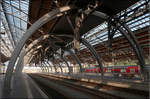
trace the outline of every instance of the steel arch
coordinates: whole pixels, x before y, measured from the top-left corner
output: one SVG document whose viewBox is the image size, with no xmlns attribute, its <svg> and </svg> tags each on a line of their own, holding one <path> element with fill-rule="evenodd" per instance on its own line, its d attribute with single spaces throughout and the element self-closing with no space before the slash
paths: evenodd
<svg viewBox="0 0 150 99">
<path fill-rule="evenodd" d="M 100 67 L 101 71 L 101 77 L 103 80 L 104 72 L 103 68 L 102 63 L 99 56 L 96 51 L 91 45 L 92 44 L 89 44 L 87 40 L 83 38 L 79 39 L 81 40 L 81 43 L 85 45 L 91 52 L 96 59 L 99 65 L 98 66 Z"/>
<path fill-rule="evenodd" d="M 68 51 L 71 55 L 73 55 L 74 58 L 79 65 L 80 69 L 81 74 L 83 71 L 82 66 L 80 60 L 76 54 L 70 49 L 66 51 Z"/>
<path fill-rule="evenodd" d="M 60 58 L 64 61 L 67 66 L 69 73 L 70 73 L 69 65 L 66 59 L 65 60 L 65 56 L 64 58 L 62 54 L 62 56 L 58 53 L 55 54 L 59 55 Z"/>
<path fill-rule="evenodd" d="M 51 69 L 52 72 L 52 66 L 48 63 L 50 62 L 46 61 L 49 66 Z"/>
<path fill-rule="evenodd" d="M 60 16 L 63 15 L 62 12 L 65 12 L 73 8 L 70 6 L 66 6 L 53 10 L 50 12 L 46 14 L 33 24 L 26 32 L 23 36 L 19 43 L 17 45 L 12 54 L 12 56 L 9 63 L 6 73 L 5 79 L 4 81 L 3 96 L 5 97 L 9 97 L 11 90 L 11 80 L 14 67 L 14 65 L 16 61 L 16 60 L 20 53 L 23 47 L 26 42 L 34 32 L 38 29 L 43 25 L 49 21 L 51 21 L 51 20 Z"/>
</svg>

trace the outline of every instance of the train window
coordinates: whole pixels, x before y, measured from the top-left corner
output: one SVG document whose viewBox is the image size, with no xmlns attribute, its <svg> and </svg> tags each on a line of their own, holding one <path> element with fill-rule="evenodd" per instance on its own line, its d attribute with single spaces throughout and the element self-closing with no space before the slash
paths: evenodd
<svg viewBox="0 0 150 99">
<path fill-rule="evenodd" d="M 130 73 L 135 73 L 135 69 L 130 69 Z"/>
<path fill-rule="evenodd" d="M 126 69 L 121 69 L 121 72 L 124 72 L 122 73 L 126 72 Z"/>
</svg>

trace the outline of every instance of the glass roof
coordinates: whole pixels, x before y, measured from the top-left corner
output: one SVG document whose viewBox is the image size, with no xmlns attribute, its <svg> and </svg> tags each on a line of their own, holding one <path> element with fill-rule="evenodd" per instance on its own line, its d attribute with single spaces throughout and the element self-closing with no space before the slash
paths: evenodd
<svg viewBox="0 0 150 99">
<path fill-rule="evenodd" d="M 2 43 L 1 41 L 2 49 L 1 47 L 2 53 L 3 53 L 7 56 L 10 56 L 15 46 L 22 36 L 26 31 L 27 29 L 28 13 L 29 4 L 29 0 L 2 0 L 2 4 L 1 2 L 0 7 L 1 20 L 2 18 L 1 23 L 1 32 L 4 32 L 5 34 L 0 36 L 2 36 Z"/>
<path fill-rule="evenodd" d="M 20 39 L 26 31 L 27 30 L 28 14 L 29 4 L 29 0 L 2 0 L 2 2 L 0 5 L 0 17 L 1 21 L 0 22 L 1 28 L 0 32 L 4 32 L 6 34 L 1 35 L 2 38 L 1 43 L 1 50 L 6 56 L 10 56 L 15 46 Z M 107 22 L 104 22 L 81 37 L 88 39 L 87 40 L 91 43 L 89 44 L 95 45 L 108 40 L 108 33 L 107 26 Z M 146 13 L 142 15 L 127 22 L 127 24 L 132 31 L 135 31 L 142 28 L 146 27 L 150 25 L 150 13 Z M 145 9 L 145 5 L 143 5 L 145 2 L 145 0 L 142 0 L 127 9 L 128 13 L 129 12 L 127 16 L 128 18 L 126 19 L 130 19 L 135 15 L 139 16 L 137 15 L 139 14 Z M 131 10 L 135 9 L 140 6 L 141 6 L 137 12 L 131 11 Z M 114 37 L 117 37 L 122 35 L 118 32 L 117 32 Z M 86 47 L 81 44 L 81 50 L 85 48 Z M 125 12 L 122 11 L 121 15 L 123 15 Z M 124 18 L 122 17 L 121 17 L 122 19 Z"/>
<path fill-rule="evenodd" d="M 134 19 L 128 22 L 127 23 L 128 27 L 132 30 L 130 31 L 135 31 L 142 28 L 149 26 L 150 26 L 150 13 L 146 13 L 140 16 L 138 16 L 138 14 L 139 14 L 146 9 L 144 3 L 146 3 L 146 1 L 144 0 L 142 0 L 138 2 L 132 6 L 127 9 L 127 11 L 131 13 L 128 13 L 127 18 L 127 19 L 131 19 L 132 18 Z M 105 22 L 101 24 L 95 28 L 91 30 L 87 33 L 82 36 L 82 37 L 86 39 L 91 43 L 89 44 L 95 45 L 108 40 L 108 33 L 107 26 L 107 22 Z M 121 36 L 121 35 L 118 31 L 114 36 L 114 38 L 117 37 Z M 139 7 L 139 9 L 136 13 L 135 11 L 130 11 Z M 80 50 L 81 50 L 85 49 L 85 45 L 84 47 L 81 43 L 81 47 Z M 124 13 L 125 12 L 120 13 L 123 15 Z M 120 18 L 123 19 L 123 17 Z M 133 18 L 134 16 L 136 18 Z M 136 16 L 137 15 L 137 18 Z"/>
</svg>

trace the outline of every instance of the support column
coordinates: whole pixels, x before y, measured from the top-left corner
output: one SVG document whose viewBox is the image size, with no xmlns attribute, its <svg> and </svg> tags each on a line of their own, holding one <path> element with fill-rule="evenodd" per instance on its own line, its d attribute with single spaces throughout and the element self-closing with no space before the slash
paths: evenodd
<svg viewBox="0 0 150 99">
<path fill-rule="evenodd" d="M 131 46 L 135 54 L 136 55 L 139 62 L 139 64 L 141 68 L 142 76 L 144 76 L 143 73 L 144 75 L 144 71 L 145 61 L 143 55 L 142 49 L 137 40 L 136 36 L 135 35 L 130 29 L 127 25 L 118 18 L 115 17 L 113 22 L 112 20 L 110 25 L 114 26 L 112 27 L 117 27 L 117 28 L 123 36 L 127 39 Z"/>
<path fill-rule="evenodd" d="M 46 70 L 44 66 L 42 64 L 41 67 L 43 69 L 43 73 L 46 73 Z"/>
<path fill-rule="evenodd" d="M 81 63 L 78 57 L 72 50 L 68 50 L 68 52 L 72 55 L 73 55 L 74 58 L 79 65 L 81 74 L 83 71 Z"/>
<path fill-rule="evenodd" d="M 73 8 L 69 6 L 65 6 L 57 9 L 55 9 L 46 14 L 35 22 L 26 32 L 20 40 L 16 46 L 16 47 L 13 52 L 12 55 L 12 56 L 8 65 L 8 66 L 5 77 L 4 84 L 3 93 L 3 97 L 7 97 L 5 98 L 9 97 L 11 90 L 11 81 L 14 68 L 14 66 L 16 62 L 17 58 L 19 55 L 27 40 L 31 37 L 33 33 L 36 33 L 34 32 L 48 22 L 54 19 L 63 15 L 62 12 L 66 12 L 72 9 Z"/>
<path fill-rule="evenodd" d="M 64 61 L 67 66 L 69 73 L 70 73 L 69 65 L 65 57 L 60 55 L 61 54 L 57 53 L 55 54 L 59 55 L 60 58 Z"/>
<path fill-rule="evenodd" d="M 45 62 L 43 62 L 47 69 L 47 73 L 49 74 L 49 66 L 47 66 Z"/>
<path fill-rule="evenodd" d="M 17 74 L 22 73 L 22 72 L 24 65 L 24 56 L 26 52 L 25 53 L 25 49 L 23 49 L 21 53 L 18 61 L 16 67 L 15 73 Z"/>
<path fill-rule="evenodd" d="M 122 24 L 122 25 L 128 32 L 128 34 L 131 38 L 135 44 L 134 43 L 134 47 L 136 44 L 136 48 L 137 48 L 140 59 L 140 64 L 143 70 L 145 63 L 145 61 L 143 55 L 143 51 L 139 43 L 138 42 L 138 41 L 135 35 L 126 24 Z M 121 25 L 121 21 L 119 21 L 120 23 Z"/>
<path fill-rule="evenodd" d="M 130 44 L 138 59 L 143 73 L 143 68 L 145 64 L 144 65 L 145 61 L 144 63 L 143 60 L 140 54 L 140 53 L 136 47 L 133 41 L 127 33 L 120 27 L 118 29 L 128 41 Z"/>
<path fill-rule="evenodd" d="M 47 67 L 42 64 L 40 65 L 44 68 L 45 72 L 46 74 L 47 72 Z"/>
<path fill-rule="evenodd" d="M 88 41 L 82 38 L 81 39 L 81 43 L 82 43 L 90 50 L 92 54 L 96 59 L 99 65 L 97 66 L 99 66 L 101 70 L 101 74 L 102 80 L 104 75 L 104 70 L 102 64 L 102 63 L 99 56 L 96 51 L 91 45 L 91 44 L 88 43 Z"/>
<path fill-rule="evenodd" d="M 53 64 L 53 60 L 52 63 L 55 70 L 55 73 L 57 73 L 57 69 L 54 63 Z"/>
<path fill-rule="evenodd" d="M 56 70 L 54 66 L 51 65 L 48 61 L 47 62 L 51 67 L 51 68 L 53 72 L 53 68 L 54 67 L 56 73 Z"/>
<path fill-rule="evenodd" d="M 68 68 L 69 74 L 72 73 L 70 71 L 70 67 L 68 63 L 66 58 L 62 56 L 63 61 L 64 61 Z"/>
<path fill-rule="evenodd" d="M 51 69 L 51 73 L 52 71 L 52 67 L 47 60 L 47 63 Z"/>
<path fill-rule="evenodd" d="M 63 73 L 63 71 L 62 66 L 58 63 L 59 66 L 61 70 L 61 73 Z"/>
<path fill-rule="evenodd" d="M 40 65 L 39 67 L 41 68 L 43 74 L 44 70 Z"/>
</svg>

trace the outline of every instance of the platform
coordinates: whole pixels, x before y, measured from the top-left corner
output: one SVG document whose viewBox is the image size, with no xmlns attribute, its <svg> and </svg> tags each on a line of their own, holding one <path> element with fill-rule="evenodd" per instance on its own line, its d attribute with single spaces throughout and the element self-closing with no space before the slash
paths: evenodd
<svg viewBox="0 0 150 99">
<path fill-rule="evenodd" d="M 52 74 L 48 74 L 53 76 L 60 77 L 70 79 L 74 79 L 84 81 L 91 82 L 95 83 L 100 84 L 100 83 L 113 86 L 117 87 L 128 88 L 138 90 L 149 91 L 149 87 L 147 82 L 143 82 L 142 80 L 138 79 L 130 80 L 132 79 L 128 80 L 130 79 L 123 79 L 110 77 L 108 76 L 104 76 L 103 80 L 102 81 L 100 75 L 93 75 L 83 74 L 85 73 L 81 74 L 69 74 L 71 75 L 66 74 L 62 74 L 50 73 Z"/>
<path fill-rule="evenodd" d="M 13 79 L 12 88 L 13 86 L 10 97 L 13 98 L 48 98 L 44 93 L 38 86 L 28 75 L 24 74 L 19 74 L 21 75 L 14 75 Z M 0 79 L 0 88 L 2 88 L 2 83 L 4 79 L 4 78 L 1 74 Z M 0 89 L 0 96 L 1 96 L 0 98 L 2 98 L 2 89 Z"/>
<path fill-rule="evenodd" d="M 115 98 L 112 99 L 122 99 L 122 98 L 129 99 L 127 98 L 134 99 L 143 99 L 147 97 L 148 97 L 148 91 L 144 90 L 139 90 L 139 87 L 142 87 L 138 85 L 134 85 L 134 83 L 131 84 L 131 83 L 126 84 L 122 82 L 115 82 L 107 81 L 96 83 L 84 81 L 78 80 L 74 78 L 68 78 L 70 79 L 64 77 L 60 77 L 56 75 L 55 76 L 53 75 L 37 74 L 33 73 L 35 74 L 28 74 L 36 81 L 34 82 L 40 83 L 40 88 L 43 83 L 44 85 L 45 86 L 41 88 L 43 89 L 46 88 L 45 91 L 49 93 L 51 92 L 47 90 L 47 89 L 49 85 L 50 89 L 52 88 L 60 92 L 60 90 L 62 90 L 62 94 L 65 90 L 65 94 L 63 95 L 68 95 L 66 96 L 77 94 L 77 92 L 72 94 L 72 93 L 72 91 L 71 90 L 66 93 L 66 90 L 71 88 L 73 86 L 78 86 L 80 88 L 86 88 L 86 92 L 88 90 L 92 90 L 95 92 L 93 93 L 100 92 L 99 94 L 105 93 L 105 97 L 110 95 L 115 96 L 117 97 Z M 70 86 L 69 88 L 61 88 L 61 86 L 58 90 L 59 84 L 60 86 L 62 81 L 63 85 Z M 58 85 L 52 85 L 51 86 L 50 82 L 58 83 Z M 136 87 L 135 88 L 137 87 L 137 89 L 134 89 L 132 87 Z M 111 99 L 113 98 L 105 98 L 107 99 Z M 43 80 L 41 79 L 46 79 L 48 80 Z M 61 81 L 60 82 L 60 83 L 57 82 Z M 44 87 L 46 86 L 47 84 L 47 87 Z M 79 88 L 74 88 L 77 89 Z M 97 98 L 100 99 L 102 98 Z M 53 87 L 55 86 L 55 88 Z M 129 86 L 133 86 L 131 87 Z M 79 94 L 78 96 L 80 96 Z M 118 97 L 120 98 L 117 98 Z"/>
</svg>

